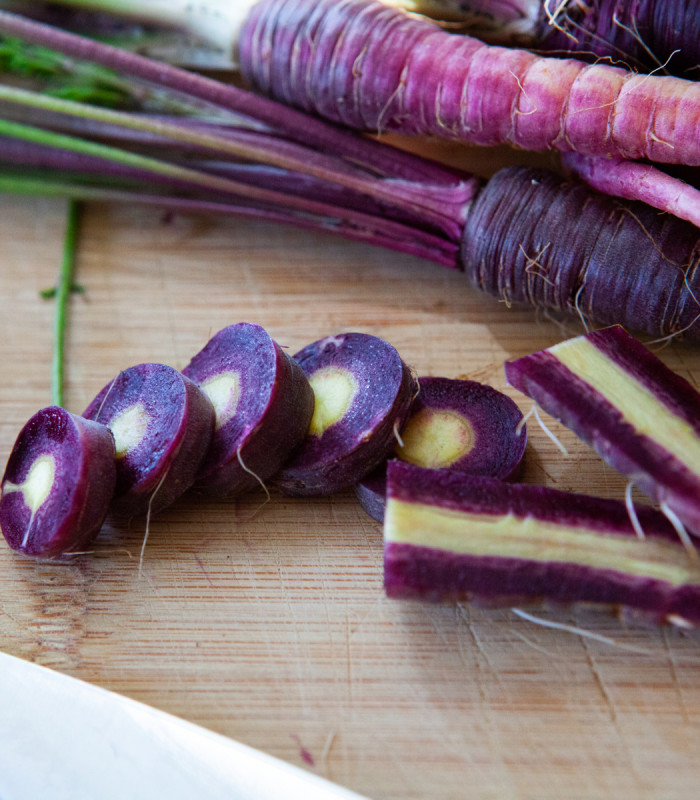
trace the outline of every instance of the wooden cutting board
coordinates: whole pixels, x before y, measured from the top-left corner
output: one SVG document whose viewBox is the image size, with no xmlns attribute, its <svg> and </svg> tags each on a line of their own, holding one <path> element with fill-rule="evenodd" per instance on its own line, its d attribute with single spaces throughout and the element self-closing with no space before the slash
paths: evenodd
<svg viewBox="0 0 700 800">
<path fill-rule="evenodd" d="M 259 493 L 235 503 L 182 502 L 152 521 L 140 571 L 144 526 L 107 525 L 93 552 L 62 564 L 26 560 L 0 545 L 0 646 L 6 651 L 119 692 L 255 746 L 374 798 L 696 798 L 700 776 L 700 635 L 696 632 L 630 627 L 600 611 L 534 609 L 538 623 L 509 610 L 389 601 L 382 590 L 382 533 L 349 491 L 330 498 L 296 500 Z M 575 319 L 564 327 L 531 312 L 511 309 L 470 289 L 463 276 L 413 258 L 338 239 L 260 223 L 178 217 L 167 221 L 156 211 L 93 204 L 84 210 L 77 279 L 86 291 L 72 298 L 68 343 L 67 407 L 78 413 L 119 370 L 146 360 L 182 367 L 215 331 L 236 321 L 257 321 L 292 352 L 327 334 L 350 330 L 367 331 L 390 340 L 420 375 L 464 376 L 490 383 L 510 394 L 526 412 L 532 404 L 504 384 L 503 363 L 582 331 Z M 1 455 L 3 462 L 21 426 L 39 408 L 49 403 L 53 307 L 38 294 L 56 280 L 65 215 L 63 202 L 2 197 L 0 201 Z M 536 424 L 531 425 L 524 481 L 621 498 L 626 482 L 570 433 L 548 422 L 568 452 L 564 456 Z M 674 343 L 659 352 L 666 363 L 700 386 L 700 351 Z M 590 636 L 545 626 L 545 622 L 576 626 Z"/>
</svg>

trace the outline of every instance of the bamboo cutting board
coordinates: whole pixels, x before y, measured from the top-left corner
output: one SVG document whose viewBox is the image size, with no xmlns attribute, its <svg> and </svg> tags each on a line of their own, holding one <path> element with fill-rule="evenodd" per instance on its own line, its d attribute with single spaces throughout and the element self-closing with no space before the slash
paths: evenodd
<svg viewBox="0 0 700 800">
<path fill-rule="evenodd" d="M 374 798 L 696 798 L 700 773 L 700 633 L 632 627 L 594 610 L 533 610 L 537 623 L 512 611 L 391 601 L 382 593 L 382 528 L 362 512 L 351 491 L 328 498 L 296 500 L 259 493 L 234 503 L 181 501 L 152 522 L 140 572 L 138 562 L 145 528 L 107 524 L 92 553 L 61 564 L 26 560 L 0 545 L 0 635 L 1 649 L 143 701 L 271 753 Z M 215 331 L 236 321 L 258 321 L 291 352 L 322 336 L 348 330 L 366 331 L 390 340 L 420 375 L 464 376 L 490 383 L 510 394 L 526 412 L 531 402 L 504 385 L 503 362 L 545 347 L 583 330 L 572 320 L 565 327 L 528 311 L 509 309 L 469 288 L 462 276 L 413 258 L 342 240 L 260 223 L 178 217 L 167 221 L 156 211 L 92 204 L 84 212 L 77 279 L 86 291 L 72 298 L 68 345 L 67 407 L 78 413 L 119 370 L 146 360 L 182 367 Z M 1 314 L 0 451 L 3 463 L 21 426 L 38 408 L 49 404 L 52 305 L 38 294 L 56 280 L 65 214 L 62 202 L 0 197 Z M 621 498 L 626 483 L 573 435 L 549 421 L 568 453 L 564 456 L 536 424 L 531 424 L 524 481 Z M 659 353 L 667 364 L 700 386 L 700 351 L 674 343 Z M 560 623 L 587 631 L 587 636 L 541 624 Z"/>
</svg>

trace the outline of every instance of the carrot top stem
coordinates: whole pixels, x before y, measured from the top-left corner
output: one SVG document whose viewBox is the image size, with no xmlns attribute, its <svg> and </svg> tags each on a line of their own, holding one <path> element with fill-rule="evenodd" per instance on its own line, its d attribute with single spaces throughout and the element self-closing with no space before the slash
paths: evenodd
<svg viewBox="0 0 700 800">
<path fill-rule="evenodd" d="M 67 218 L 59 277 L 55 297 L 54 332 L 54 348 L 52 360 L 51 381 L 51 405 L 64 407 L 65 342 L 67 323 L 69 299 L 72 290 L 79 230 L 80 212 L 80 204 L 73 200 L 69 200 L 67 206 Z"/>
</svg>

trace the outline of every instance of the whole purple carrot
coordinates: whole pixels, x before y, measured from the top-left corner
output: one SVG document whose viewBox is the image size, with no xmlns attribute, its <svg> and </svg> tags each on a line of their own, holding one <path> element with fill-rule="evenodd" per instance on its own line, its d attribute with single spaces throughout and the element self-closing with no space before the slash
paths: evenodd
<svg viewBox="0 0 700 800">
<path fill-rule="evenodd" d="M 640 75 L 604 64 L 589 65 L 580 61 L 543 58 L 526 51 L 489 46 L 471 37 L 449 34 L 429 22 L 375 0 L 259 0 L 243 25 L 239 46 L 240 67 L 252 86 L 279 99 L 358 129 L 439 136 L 484 145 L 507 143 L 527 150 L 554 150 L 692 165 L 700 164 L 700 84 L 676 78 Z"/>
</svg>

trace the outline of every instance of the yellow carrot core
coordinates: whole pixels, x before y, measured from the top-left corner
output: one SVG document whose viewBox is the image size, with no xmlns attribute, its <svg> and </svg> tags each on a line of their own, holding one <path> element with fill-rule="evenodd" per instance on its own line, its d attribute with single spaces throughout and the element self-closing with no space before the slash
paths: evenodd
<svg viewBox="0 0 700 800">
<path fill-rule="evenodd" d="M 26 478 L 21 484 L 16 484 L 6 481 L 3 490 L 3 494 L 18 491 L 22 493 L 25 504 L 34 515 L 47 499 L 54 483 L 56 468 L 55 458 L 49 454 L 43 454 L 36 459 L 30 468 Z"/>
<path fill-rule="evenodd" d="M 581 525 L 572 526 L 531 516 L 519 517 L 512 513 L 494 514 L 461 511 L 390 498 L 387 502 L 384 533 L 386 541 L 431 547 L 458 555 L 508 557 L 545 563 L 552 562 L 570 563 L 598 569 L 611 569 L 625 574 L 665 581 L 672 585 L 700 585 L 700 565 L 689 558 L 685 549 L 672 541 L 648 537 L 644 541 L 632 536 L 604 532 Z"/>
<path fill-rule="evenodd" d="M 216 416 L 215 429 L 221 428 L 235 415 L 241 395 L 240 376 L 238 372 L 230 371 L 214 375 L 200 385 L 201 389 L 210 400 L 214 408 Z"/>
<path fill-rule="evenodd" d="M 139 445 L 146 434 L 149 418 L 145 408 L 140 401 L 115 415 L 109 423 L 109 427 L 114 436 L 116 453 L 118 459 L 122 458 Z"/>
<path fill-rule="evenodd" d="M 324 367 L 313 373 L 309 379 L 315 397 L 314 410 L 309 430 L 310 434 L 320 436 L 331 426 L 343 418 L 350 407 L 358 391 L 358 385 L 355 377 L 350 370 L 338 367 Z"/>
<path fill-rule="evenodd" d="M 421 467 L 438 469 L 446 467 L 461 459 L 471 451 L 474 445 L 474 430 L 469 420 L 453 410 L 424 408 L 411 418 L 400 435 L 404 445 L 397 448 L 397 455 L 403 460 Z"/>
</svg>

